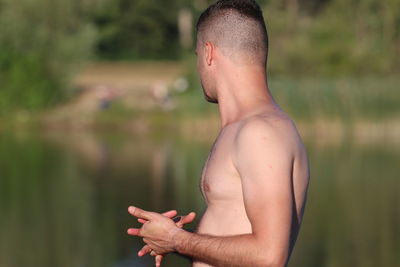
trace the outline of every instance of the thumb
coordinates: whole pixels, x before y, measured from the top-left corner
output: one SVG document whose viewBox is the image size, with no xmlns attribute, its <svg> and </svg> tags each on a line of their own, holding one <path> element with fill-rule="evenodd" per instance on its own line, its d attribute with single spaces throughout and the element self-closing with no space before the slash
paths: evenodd
<svg viewBox="0 0 400 267">
<path fill-rule="evenodd" d="M 196 216 L 197 215 L 193 212 L 190 212 L 188 215 L 184 216 L 183 215 L 181 219 L 177 224 L 177 226 L 182 227 L 183 227 L 183 225 L 193 222 Z"/>
</svg>

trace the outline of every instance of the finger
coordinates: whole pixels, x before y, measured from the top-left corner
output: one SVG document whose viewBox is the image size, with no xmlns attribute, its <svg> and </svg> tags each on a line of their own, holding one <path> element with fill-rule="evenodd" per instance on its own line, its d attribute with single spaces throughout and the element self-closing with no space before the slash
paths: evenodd
<svg viewBox="0 0 400 267">
<path fill-rule="evenodd" d="M 163 213 L 161 214 L 167 217 L 170 218 L 171 218 L 177 215 L 177 211 L 175 210 L 171 210 Z M 138 218 L 138 222 L 142 223 L 142 224 L 148 221 L 144 219 Z"/>
<path fill-rule="evenodd" d="M 148 221 L 143 219 L 138 218 L 137 221 L 140 223 L 144 224 L 144 223 Z"/>
<path fill-rule="evenodd" d="M 146 245 L 138 252 L 138 256 L 142 257 L 143 256 L 151 252 L 153 250 L 147 245 Z"/>
<path fill-rule="evenodd" d="M 128 208 L 128 212 L 132 215 L 138 218 L 149 220 L 154 217 L 152 215 L 152 213 L 141 209 L 133 206 L 131 206 Z"/>
<path fill-rule="evenodd" d="M 151 256 L 157 256 L 156 252 L 152 251 L 150 253 Z"/>
<path fill-rule="evenodd" d="M 177 211 L 175 210 L 171 210 L 163 213 L 161 214 L 167 217 L 170 218 L 171 218 L 177 215 Z"/>
<path fill-rule="evenodd" d="M 163 260 L 163 255 L 156 255 L 155 258 L 155 263 L 156 267 L 160 267 L 161 266 L 162 258 Z"/>
<path fill-rule="evenodd" d="M 176 223 L 177 226 L 182 227 L 183 227 L 183 225 L 193 222 L 196 216 L 197 215 L 193 212 L 190 212 L 188 215 L 184 216 L 183 215 L 180 221 Z"/>
<path fill-rule="evenodd" d="M 127 232 L 129 235 L 140 236 L 140 229 L 136 228 L 129 228 L 127 231 Z"/>
</svg>

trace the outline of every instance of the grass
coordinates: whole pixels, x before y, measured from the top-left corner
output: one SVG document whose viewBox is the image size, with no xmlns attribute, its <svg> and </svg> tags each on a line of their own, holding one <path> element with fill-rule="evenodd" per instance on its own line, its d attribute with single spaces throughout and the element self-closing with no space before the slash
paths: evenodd
<svg viewBox="0 0 400 267">
<path fill-rule="evenodd" d="M 281 78 L 271 79 L 270 86 L 273 96 L 281 107 L 295 119 L 301 121 L 311 121 L 317 119 L 338 120 L 344 122 L 350 122 L 359 120 L 378 121 L 400 117 L 400 93 L 399 89 L 400 79 L 396 77 L 376 78 L 367 77 L 362 79 L 342 78 L 336 80 L 332 79 L 305 78 L 301 79 Z M 127 109 L 117 103 L 115 106 L 98 114 L 99 121 L 106 120 L 116 120 L 123 121 L 134 116 L 146 117 L 157 122 L 174 121 L 182 119 L 202 118 L 217 114 L 217 105 L 205 102 L 200 86 L 195 87 L 186 92 L 171 94 L 176 106 L 173 110 L 164 110 L 158 107 L 148 110 L 139 110 Z"/>
<path fill-rule="evenodd" d="M 398 90 L 399 78 L 391 76 L 383 78 L 379 77 L 325 79 L 308 77 L 299 79 L 284 77 L 275 78 L 270 80 L 270 88 L 277 102 L 296 122 L 303 137 L 317 138 L 321 142 L 332 141 L 337 142 L 350 139 L 358 140 L 358 142 L 369 142 L 373 140 L 396 140 L 400 135 L 400 126 L 399 122 L 400 114 L 400 91 Z M 198 139 L 214 135 L 218 132 L 219 126 L 218 109 L 217 105 L 205 102 L 199 83 L 191 83 L 190 89 L 182 93 L 171 93 L 171 98 L 175 104 L 175 108 L 168 110 L 156 105 L 152 108 L 143 109 L 139 108 L 128 108 L 117 101 L 108 109 L 97 113 L 94 123 L 95 126 L 111 129 L 119 128 L 154 134 L 164 135 L 168 133 L 179 134 Z"/>
<path fill-rule="evenodd" d="M 352 78 L 328 79 L 309 78 L 293 80 L 285 78 L 273 79 L 270 85 L 273 94 L 280 105 L 290 114 L 295 118 L 299 120 L 312 120 L 318 118 L 334 119 L 346 122 L 356 120 L 361 120 L 378 121 L 387 119 L 391 119 L 400 115 L 400 93 L 399 89 L 400 79 L 395 76 L 383 78 L 378 77 Z"/>
</svg>

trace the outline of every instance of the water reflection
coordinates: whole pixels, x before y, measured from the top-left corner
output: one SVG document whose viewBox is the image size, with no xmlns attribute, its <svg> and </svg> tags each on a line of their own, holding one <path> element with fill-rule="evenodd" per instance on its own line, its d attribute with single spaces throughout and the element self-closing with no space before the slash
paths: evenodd
<svg viewBox="0 0 400 267">
<path fill-rule="evenodd" d="M 0 266 L 10 267 L 23 266 L 152 266 L 152 257 L 137 258 L 136 253 L 143 243 L 126 235 L 126 228 L 137 223 L 125 212 L 128 205 L 135 204 L 147 209 L 162 211 L 175 208 L 184 213 L 193 210 L 200 214 L 205 209 L 198 186 L 198 179 L 211 142 L 195 142 L 187 138 L 134 136 L 122 134 L 97 134 L 81 132 L 64 134 L 60 132 L 23 136 L 1 134 L 0 139 Z M 307 144 L 311 160 L 312 178 L 304 224 L 290 266 L 363 266 L 400 266 L 400 232 L 400 198 L 397 191 L 400 186 L 398 162 L 400 149 L 397 143 L 356 145 L 351 143 L 346 144 L 322 145 L 312 141 Z M 189 262 L 177 256 L 168 256 L 164 266 L 190 266 Z"/>
<path fill-rule="evenodd" d="M 399 229 L 400 221 L 400 198 L 398 191 L 400 185 L 398 161 L 400 154 L 400 148 L 397 143 L 356 146 L 348 144 L 332 147 L 313 147 L 309 144 L 312 165 L 313 177 L 305 219 L 299 242 L 291 266 L 400 266 L 400 233 Z"/>
</svg>

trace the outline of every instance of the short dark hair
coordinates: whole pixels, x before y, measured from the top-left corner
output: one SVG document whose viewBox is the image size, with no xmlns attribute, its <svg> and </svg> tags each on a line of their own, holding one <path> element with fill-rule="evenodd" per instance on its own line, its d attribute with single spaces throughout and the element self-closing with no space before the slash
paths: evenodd
<svg viewBox="0 0 400 267">
<path fill-rule="evenodd" d="M 219 0 L 207 8 L 200 16 L 197 22 L 196 28 L 199 39 L 206 36 L 207 41 L 213 41 L 219 46 L 239 49 L 261 60 L 266 65 L 268 46 L 268 36 L 262 10 L 255 0 Z"/>
</svg>

